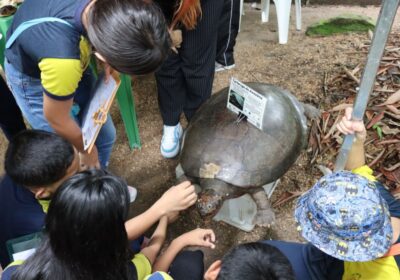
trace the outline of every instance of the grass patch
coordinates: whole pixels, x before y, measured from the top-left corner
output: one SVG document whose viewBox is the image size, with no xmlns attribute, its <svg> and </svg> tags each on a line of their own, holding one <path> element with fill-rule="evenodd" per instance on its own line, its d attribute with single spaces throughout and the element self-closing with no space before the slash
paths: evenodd
<svg viewBox="0 0 400 280">
<path fill-rule="evenodd" d="M 337 34 L 355 32 L 361 33 L 364 32 L 368 32 L 368 30 L 374 30 L 375 26 L 371 18 L 361 16 L 357 15 L 345 15 L 321 21 L 308 27 L 305 35 L 312 36 L 329 36 Z"/>
</svg>

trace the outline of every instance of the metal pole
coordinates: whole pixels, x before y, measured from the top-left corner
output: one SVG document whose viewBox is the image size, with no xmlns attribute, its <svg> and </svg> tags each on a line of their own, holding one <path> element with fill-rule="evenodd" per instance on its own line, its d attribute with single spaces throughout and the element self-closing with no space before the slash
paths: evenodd
<svg viewBox="0 0 400 280">
<path fill-rule="evenodd" d="M 400 0 L 384 0 L 380 12 L 377 22 L 369 52 L 366 65 L 363 74 L 360 85 L 359 91 L 355 100 L 352 118 L 354 120 L 362 120 L 367 106 L 368 101 L 374 85 L 377 72 L 384 50 L 397 10 Z M 354 139 L 354 135 L 346 135 L 343 143 L 338 155 L 335 166 L 335 171 L 343 170 L 347 161 L 348 155 L 351 149 Z"/>
</svg>

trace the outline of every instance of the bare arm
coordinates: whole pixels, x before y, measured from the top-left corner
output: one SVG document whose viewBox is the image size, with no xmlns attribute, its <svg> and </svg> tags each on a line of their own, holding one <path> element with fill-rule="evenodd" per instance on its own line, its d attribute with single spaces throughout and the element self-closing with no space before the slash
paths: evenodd
<svg viewBox="0 0 400 280">
<path fill-rule="evenodd" d="M 143 234 L 164 215 L 165 215 L 166 211 L 162 209 L 157 209 L 156 204 L 153 205 L 153 206 L 143 213 L 129 220 L 125 223 L 125 228 L 127 232 L 129 240 L 133 240 L 137 238 Z"/>
<path fill-rule="evenodd" d="M 157 271 L 161 271 L 168 272 L 170 266 L 173 261 L 179 252 L 185 247 L 183 243 L 178 240 L 178 238 L 172 241 L 170 245 L 164 253 L 163 255 L 158 258 L 153 267 L 153 272 Z"/>
<path fill-rule="evenodd" d="M 84 147 L 82 137 L 82 133 L 80 128 L 73 118 L 71 117 L 70 113 L 73 103 L 73 99 L 65 100 L 61 101 L 49 97 L 45 94 L 43 94 L 44 98 L 43 103 L 43 107 L 44 115 L 47 120 L 56 133 L 63 137 L 73 144 L 80 153 L 81 163 L 83 168 L 92 167 L 99 167 L 98 155 L 96 147 L 94 146 L 90 154 L 86 152 L 88 151 L 84 151 Z"/>
<path fill-rule="evenodd" d="M 366 131 L 364 123 L 361 121 L 357 121 L 351 120 L 352 113 L 353 109 L 351 108 L 346 108 L 345 114 L 342 119 L 338 124 L 337 127 L 339 131 L 346 135 L 351 134 L 355 134 L 355 140 L 350 151 L 348 159 L 346 164 L 345 169 L 352 170 L 361 166 L 365 165 L 365 155 L 364 144 L 366 137 Z"/>
<path fill-rule="evenodd" d="M 153 267 L 153 271 L 162 271 L 167 272 L 171 264 L 179 252 L 184 248 L 188 246 L 200 246 L 215 249 L 215 236 L 214 232 L 210 229 L 201 229 L 199 228 L 186 233 L 180 236 L 173 240 L 163 255 L 159 257 Z"/>
<path fill-rule="evenodd" d="M 57 100 L 49 97 L 45 94 L 42 95 L 44 96 L 43 105 L 44 115 L 47 120 L 56 133 L 65 138 L 75 146 L 79 152 L 84 152 L 83 148 L 82 133 L 80 128 L 70 115 L 70 113 L 73 103 L 73 99 L 63 100 Z"/>
<path fill-rule="evenodd" d="M 144 233 L 155 223 L 163 216 L 168 215 L 172 212 L 178 212 L 186 209 L 195 203 L 197 199 L 197 195 L 194 187 L 188 180 L 178 185 L 172 187 L 164 193 L 162 197 L 145 212 L 129 220 L 125 223 L 125 227 L 128 235 L 128 239 L 132 240 L 137 238 Z"/>
<path fill-rule="evenodd" d="M 153 264 L 161 249 L 166 237 L 166 233 L 168 222 L 168 218 L 164 215 L 160 220 L 158 225 L 152 236 L 148 245 L 148 246 L 141 250 L 141 253 L 145 255 L 150 262 L 152 264 Z"/>
<path fill-rule="evenodd" d="M 348 159 L 346 163 L 345 168 L 347 170 L 352 170 L 361 166 L 365 165 L 365 158 L 364 141 L 359 141 L 361 140 L 356 139 L 352 146 L 352 148 L 350 151 Z"/>
</svg>

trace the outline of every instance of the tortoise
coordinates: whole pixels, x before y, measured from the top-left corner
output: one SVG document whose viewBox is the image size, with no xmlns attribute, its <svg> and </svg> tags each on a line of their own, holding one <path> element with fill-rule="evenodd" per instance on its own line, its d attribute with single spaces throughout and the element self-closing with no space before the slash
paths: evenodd
<svg viewBox="0 0 400 280">
<path fill-rule="evenodd" d="M 257 213 L 254 223 L 263 226 L 271 224 L 274 219 L 274 214 L 262 186 L 276 180 L 282 176 L 296 160 L 306 144 L 307 132 L 307 120 L 304 113 L 304 106 L 288 91 L 272 85 L 261 83 L 245 83 L 250 87 L 267 98 L 262 130 L 254 126 L 245 120 L 237 122 L 238 116 L 226 108 L 229 88 L 224 89 L 212 95 L 210 99 L 201 106 L 190 122 L 185 132 L 180 157 L 180 164 L 184 174 L 179 180 L 187 179 L 200 186 L 199 200 L 196 204 L 201 216 L 205 217 L 215 215 L 221 207 L 224 200 L 241 196 L 246 193 L 250 194 L 257 204 Z"/>
</svg>

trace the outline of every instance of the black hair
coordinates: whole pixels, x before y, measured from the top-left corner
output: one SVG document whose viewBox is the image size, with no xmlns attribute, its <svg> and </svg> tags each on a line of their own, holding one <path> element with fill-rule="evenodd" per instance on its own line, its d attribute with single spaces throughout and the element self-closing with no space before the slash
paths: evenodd
<svg viewBox="0 0 400 280">
<path fill-rule="evenodd" d="M 140 75 L 152 73 L 158 69 L 167 56 L 170 51 L 171 42 L 166 21 L 159 6 L 151 1 L 139 0 L 96 0 L 88 13 L 88 23 L 87 32 L 89 40 L 97 52 L 104 57 L 107 63 L 113 68 L 122 73 L 132 75 Z"/>
<path fill-rule="evenodd" d="M 19 184 L 30 187 L 40 187 L 52 184 L 63 178 L 74 160 L 75 154 L 73 146 L 66 140 L 56 134 L 39 130 L 25 130 L 16 135 L 10 142 L 6 152 L 4 165 L 6 173 L 13 181 Z"/>
<path fill-rule="evenodd" d="M 294 280 L 295 278 L 292 268 L 287 258 L 276 248 L 265 243 L 253 242 L 254 243 L 241 244 L 234 248 L 225 255 L 222 260 L 221 270 L 220 271 L 217 278 L 219 280 L 243 279 L 250 280 Z"/>
<path fill-rule="evenodd" d="M 124 225 L 128 213 L 129 203 L 129 196 L 126 183 L 120 178 L 112 175 L 105 170 L 89 170 L 77 174 L 66 180 L 56 192 L 50 205 L 45 224 L 48 238 L 41 246 L 14 274 L 13 280 L 54 279 L 89 280 L 100 279 L 114 280 L 121 279 L 136 279 L 136 271 L 133 265 L 129 263 L 132 257 L 129 248 L 127 235 Z"/>
</svg>

